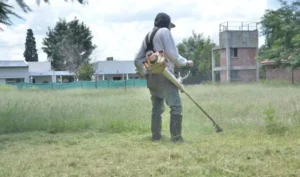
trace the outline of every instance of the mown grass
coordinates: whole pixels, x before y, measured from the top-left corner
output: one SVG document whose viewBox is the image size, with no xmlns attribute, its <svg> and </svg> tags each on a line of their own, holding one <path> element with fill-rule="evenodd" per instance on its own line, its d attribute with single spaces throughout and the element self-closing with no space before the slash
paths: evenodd
<svg viewBox="0 0 300 177">
<path fill-rule="evenodd" d="M 56 91 L 0 89 L 0 176 L 300 176 L 300 143 L 299 132 L 300 118 L 299 87 L 288 85 L 245 84 L 237 85 L 210 85 L 186 86 L 187 90 L 193 97 L 223 128 L 224 132 L 216 134 L 212 125 L 202 112 L 184 95 L 182 95 L 184 108 L 183 131 L 185 142 L 181 144 L 174 144 L 169 141 L 169 110 L 167 106 L 163 118 L 163 130 L 164 138 L 162 142 L 154 143 L 150 141 L 150 119 L 151 105 L 149 92 L 144 88 L 127 89 L 93 90 L 64 90 Z"/>
</svg>

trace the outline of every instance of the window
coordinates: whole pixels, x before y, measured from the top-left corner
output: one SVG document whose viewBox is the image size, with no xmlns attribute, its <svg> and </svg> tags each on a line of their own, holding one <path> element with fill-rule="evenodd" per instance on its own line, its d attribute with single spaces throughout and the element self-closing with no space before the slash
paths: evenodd
<svg viewBox="0 0 300 177">
<path fill-rule="evenodd" d="M 13 84 L 17 83 L 24 82 L 24 78 L 13 78 L 11 79 L 6 79 L 6 84 Z"/>
<path fill-rule="evenodd" d="M 122 77 L 113 77 L 113 80 L 122 80 Z"/>
<path fill-rule="evenodd" d="M 238 49 L 236 48 L 231 48 L 230 51 L 230 57 L 232 57 L 237 58 L 238 56 Z"/>
<path fill-rule="evenodd" d="M 231 80 L 239 80 L 239 74 L 237 70 L 232 70 L 231 73 Z"/>
</svg>

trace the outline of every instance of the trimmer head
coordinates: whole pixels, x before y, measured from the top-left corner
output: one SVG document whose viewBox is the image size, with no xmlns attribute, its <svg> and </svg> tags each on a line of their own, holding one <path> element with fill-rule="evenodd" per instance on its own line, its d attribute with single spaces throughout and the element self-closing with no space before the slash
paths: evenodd
<svg viewBox="0 0 300 177">
<path fill-rule="evenodd" d="M 222 132 L 223 130 L 219 125 L 215 125 L 215 129 L 217 130 L 214 130 L 218 133 Z"/>
</svg>

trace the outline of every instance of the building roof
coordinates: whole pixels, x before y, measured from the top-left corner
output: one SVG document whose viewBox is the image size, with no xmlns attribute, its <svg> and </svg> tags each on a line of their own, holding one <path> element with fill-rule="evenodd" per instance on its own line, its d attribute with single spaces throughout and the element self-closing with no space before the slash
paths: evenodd
<svg viewBox="0 0 300 177">
<path fill-rule="evenodd" d="M 52 71 L 51 68 L 51 63 L 49 62 L 27 62 L 23 60 L 0 60 L 0 68 L 17 68 L 24 67 L 29 68 L 29 76 L 70 76 L 74 76 L 75 74 L 68 71 Z"/>
<path fill-rule="evenodd" d="M 31 72 L 30 71 L 29 76 L 73 76 L 76 74 L 72 73 L 68 72 L 70 71 L 49 71 L 47 72 Z"/>
<path fill-rule="evenodd" d="M 54 71 L 54 74 L 57 76 L 73 76 L 76 74 L 68 71 Z"/>
<path fill-rule="evenodd" d="M 271 64 L 275 62 L 267 59 L 266 59 L 262 61 L 261 60 L 260 64 L 265 65 Z"/>
<path fill-rule="evenodd" d="M 97 61 L 94 65 L 94 69 L 96 74 L 134 74 L 136 73 L 136 69 L 133 60 L 121 60 L 119 61 Z"/>
<path fill-rule="evenodd" d="M 0 67 L 4 68 L 5 66 L 5 68 L 8 67 L 28 67 L 28 65 L 26 61 L 22 60 L 0 60 Z"/>
<path fill-rule="evenodd" d="M 275 64 L 275 61 L 273 60 L 268 59 L 264 59 L 264 60 L 260 62 L 260 64 L 265 65 L 271 65 Z M 281 59 L 280 61 L 283 63 L 288 63 L 289 60 L 291 60 L 291 56 L 289 57 L 287 58 L 289 59 Z"/>
</svg>

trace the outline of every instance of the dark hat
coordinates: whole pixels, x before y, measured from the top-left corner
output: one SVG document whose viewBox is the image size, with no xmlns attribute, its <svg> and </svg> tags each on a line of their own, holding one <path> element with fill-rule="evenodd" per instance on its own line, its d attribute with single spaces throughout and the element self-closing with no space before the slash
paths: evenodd
<svg viewBox="0 0 300 177">
<path fill-rule="evenodd" d="M 171 20 L 170 16 L 168 14 L 161 12 L 162 13 L 158 13 L 155 19 L 154 24 L 155 27 L 165 27 L 169 28 L 169 27 L 173 28 L 176 27 L 175 24 L 172 23 Z"/>
</svg>

